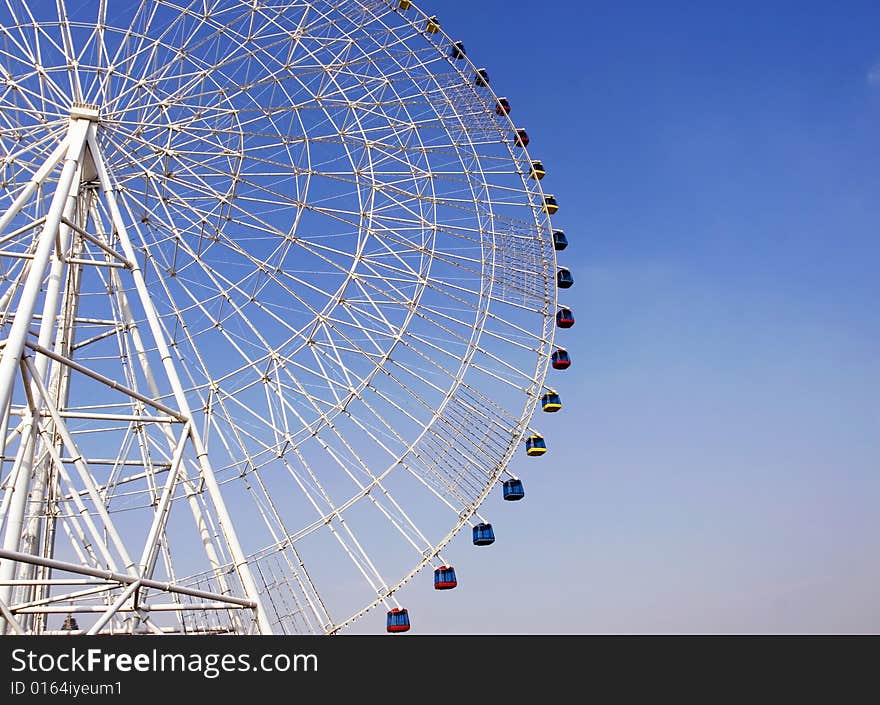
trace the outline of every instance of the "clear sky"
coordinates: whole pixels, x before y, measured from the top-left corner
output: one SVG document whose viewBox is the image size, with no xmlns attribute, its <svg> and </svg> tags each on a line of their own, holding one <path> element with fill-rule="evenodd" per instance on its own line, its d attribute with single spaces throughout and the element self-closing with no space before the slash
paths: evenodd
<svg viewBox="0 0 880 705">
<path fill-rule="evenodd" d="M 880 633 L 880 92 L 880 6 L 875 2 L 608 2 L 496 0 L 421 0 L 477 64 L 488 68 L 494 90 L 510 98 L 515 121 L 530 131 L 530 153 L 549 169 L 543 185 L 561 204 L 553 226 L 564 228 L 571 243 L 561 258 L 577 281 L 566 297 L 577 317 L 576 327 L 561 333 L 574 362 L 567 372 L 550 372 L 566 408 L 540 425 L 552 448 L 542 459 L 516 458 L 513 468 L 525 482 L 526 499 L 515 504 L 491 496 L 480 512 L 492 520 L 498 539 L 492 547 L 472 547 L 468 530 L 451 542 L 460 588 L 439 594 L 423 586 L 400 593 L 418 633 Z M 370 613 L 354 631 L 380 632 L 384 615 Z"/>
</svg>

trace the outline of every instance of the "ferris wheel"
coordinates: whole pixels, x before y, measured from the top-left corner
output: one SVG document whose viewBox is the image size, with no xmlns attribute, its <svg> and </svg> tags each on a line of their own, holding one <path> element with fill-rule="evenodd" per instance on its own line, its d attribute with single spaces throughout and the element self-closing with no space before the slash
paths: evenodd
<svg viewBox="0 0 880 705">
<path fill-rule="evenodd" d="M 528 154 L 529 134 L 512 119 L 511 102 L 492 91 L 488 70 L 471 61 L 462 42 L 408 0 L 146 0 L 123 4 L 8 1 L 0 10 L 0 621 L 4 633 L 336 633 L 377 607 L 388 632 L 408 631 L 411 619 L 397 592 L 424 568 L 438 591 L 457 585 L 450 540 L 467 528 L 476 547 L 495 541 L 491 518 L 480 509 L 489 494 L 516 501 L 525 493 L 511 463 L 548 450 L 535 417 L 561 409 L 560 393 L 546 382 L 571 362 L 554 337 L 575 320 L 556 295 L 574 280 L 556 261 L 566 235 L 550 226 L 557 199 L 541 189 L 546 168 Z"/>
</svg>

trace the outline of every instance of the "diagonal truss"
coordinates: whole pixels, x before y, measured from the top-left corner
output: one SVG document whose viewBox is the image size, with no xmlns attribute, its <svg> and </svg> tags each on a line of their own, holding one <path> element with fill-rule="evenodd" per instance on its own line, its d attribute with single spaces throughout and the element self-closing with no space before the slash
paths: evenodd
<svg viewBox="0 0 880 705">
<path fill-rule="evenodd" d="M 135 631 L 148 627 L 161 630 L 150 616 L 155 601 L 172 596 L 177 599 L 178 627 L 186 629 L 185 611 L 206 607 L 180 601 L 180 595 L 207 598 L 229 613 L 230 627 L 242 632 L 242 608 L 256 631 L 271 634 L 253 577 L 230 518 L 140 268 L 95 135 L 100 121 L 98 107 L 78 105 L 71 112 L 68 133 L 0 219 L 0 230 L 29 210 L 29 202 L 38 191 L 51 191 L 47 213 L 18 229 L 34 232 L 33 243 L 5 296 L 14 309 L 0 355 L 0 409 L 4 409 L 1 440 L 4 460 L 11 463 L 0 510 L 3 552 L 0 556 L 0 603 L 6 628 L 17 632 L 42 630 L 41 616 L 57 611 L 86 611 L 98 615 L 88 633 L 99 633 L 115 618 L 113 628 Z M 136 435 L 140 452 L 114 458 L 130 457 L 125 466 L 153 489 L 152 515 L 139 555 L 131 555 L 131 528 L 120 525 L 120 514 L 112 517 L 98 467 L 107 463 L 78 442 L 69 424 L 78 419 L 126 425 L 125 439 Z M 83 323 L 80 286 L 85 269 L 108 268 L 107 302 L 115 298 L 115 312 L 102 322 L 109 334 L 126 336 L 148 394 L 127 386 L 122 368 L 112 377 L 72 359 L 76 329 Z M 166 574 L 163 581 L 155 580 L 161 551 L 169 545 L 168 524 L 174 496 L 185 496 L 204 556 L 216 582 L 217 592 L 188 589 Z M 74 595 L 58 590 L 51 576 L 57 571 L 105 578 L 87 591 L 95 603 L 71 604 Z M 117 397 L 101 404 L 129 411 L 109 413 L 69 408 L 68 400 L 75 378 L 87 379 L 96 398 Z M 59 528 L 68 538 L 73 562 L 53 559 Z M 148 329 L 140 330 L 124 291 L 134 289 Z M 165 443 L 167 462 L 154 462 L 154 446 Z M 162 384 L 171 391 L 169 401 L 160 400 Z M 119 285 L 121 278 L 131 279 L 132 287 Z M 156 367 L 148 350 L 160 361 Z"/>
<path fill-rule="evenodd" d="M 0 621 L 8 632 L 52 633 L 63 615 L 76 614 L 82 632 L 337 632 L 378 606 L 400 607 L 395 593 L 425 567 L 451 563 L 440 554 L 464 525 L 485 520 L 477 511 L 509 470 L 542 392 L 554 333 L 556 260 L 541 185 L 529 177 L 531 161 L 491 89 L 474 81 L 475 64 L 450 52 L 451 36 L 425 32 L 427 13 L 393 0 L 139 0 L 68 12 L 67 4 L 8 0 L 0 6 L 0 379 L 4 414 L 0 424 Z"/>
</svg>

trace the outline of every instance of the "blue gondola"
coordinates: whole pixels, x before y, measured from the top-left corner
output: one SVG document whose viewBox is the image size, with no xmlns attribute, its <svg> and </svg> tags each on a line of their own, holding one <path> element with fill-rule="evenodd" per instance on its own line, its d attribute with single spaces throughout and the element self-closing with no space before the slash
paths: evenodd
<svg viewBox="0 0 880 705">
<path fill-rule="evenodd" d="M 408 615 L 408 611 L 404 608 L 394 608 L 387 613 L 387 631 L 393 633 L 407 632 L 410 628 L 410 620 Z"/>
<path fill-rule="evenodd" d="M 535 434 L 526 439 L 526 454 L 529 456 L 539 456 L 544 454 L 547 450 L 546 443 L 542 436 Z"/>
<path fill-rule="evenodd" d="M 508 115 L 511 111 L 511 105 L 506 97 L 500 97 L 497 101 L 495 111 L 498 116 L 503 116 Z"/>
<path fill-rule="evenodd" d="M 558 251 L 565 250 L 568 245 L 568 241 L 563 230 L 554 230 L 553 235 L 554 250 Z"/>
<path fill-rule="evenodd" d="M 525 493 L 524 492 L 523 483 L 518 479 L 510 479 L 503 482 L 503 499 L 509 501 L 516 501 L 522 499 Z"/>
<path fill-rule="evenodd" d="M 563 307 L 558 310 L 556 317 L 556 325 L 560 328 L 569 328 L 574 325 L 575 321 L 572 311 L 569 308 Z"/>
<path fill-rule="evenodd" d="M 549 392 L 544 394 L 541 401 L 542 405 L 542 410 L 545 412 L 551 413 L 559 411 L 562 407 L 560 396 L 554 392 Z"/>
<path fill-rule="evenodd" d="M 481 68 L 477 70 L 475 78 L 475 84 L 479 87 L 485 87 L 489 85 L 489 75 L 487 69 Z"/>
<path fill-rule="evenodd" d="M 570 270 L 562 266 L 557 273 L 557 286 L 563 289 L 570 288 L 574 284 L 574 280 Z"/>
<path fill-rule="evenodd" d="M 434 588 L 438 590 L 454 589 L 457 585 L 457 578 L 453 567 L 449 566 L 442 566 L 434 570 Z"/>
<path fill-rule="evenodd" d="M 516 146 L 525 147 L 529 144 L 530 140 L 526 130 L 522 128 L 518 128 L 516 131 L 516 136 L 514 141 Z"/>
<path fill-rule="evenodd" d="M 494 532 L 491 523 L 480 523 L 473 527 L 473 545 L 482 546 L 493 544 L 495 540 Z"/>
<path fill-rule="evenodd" d="M 552 368 L 559 370 L 565 370 L 570 366 L 571 362 L 568 352 L 564 348 L 559 348 L 552 353 L 551 360 Z"/>
<path fill-rule="evenodd" d="M 462 41 L 456 41 L 452 46 L 450 50 L 449 54 L 452 59 L 457 60 L 463 59 L 467 55 Z"/>
</svg>

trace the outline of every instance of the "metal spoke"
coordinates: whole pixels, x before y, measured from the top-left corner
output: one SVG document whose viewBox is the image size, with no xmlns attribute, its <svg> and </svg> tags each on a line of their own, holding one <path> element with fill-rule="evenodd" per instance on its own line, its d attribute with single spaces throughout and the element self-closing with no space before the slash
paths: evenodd
<svg viewBox="0 0 880 705">
<path fill-rule="evenodd" d="M 530 178 L 531 160 L 492 90 L 475 82 L 475 64 L 451 54 L 449 36 L 425 31 L 429 14 L 393 0 L 277 0 L 257 4 L 233 0 L 158 0 L 80 5 L 3 0 L 0 9 L 0 498 L 0 632 L 57 633 L 59 614 L 78 614 L 78 633 L 336 633 L 378 606 L 401 608 L 400 590 L 423 568 L 448 564 L 444 549 L 461 529 L 483 519 L 478 508 L 505 477 L 531 426 L 554 348 L 557 268 L 551 224 L 540 183 Z"/>
</svg>

